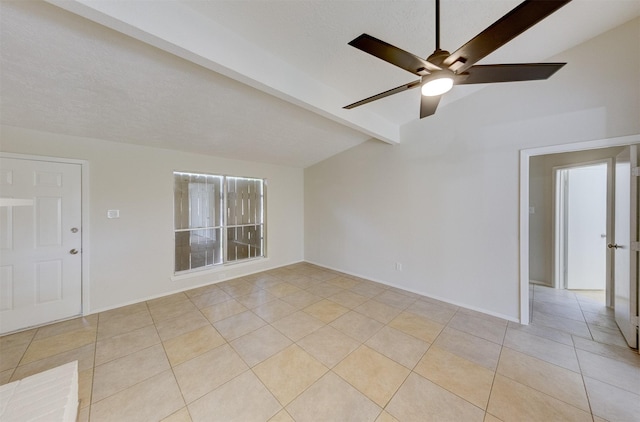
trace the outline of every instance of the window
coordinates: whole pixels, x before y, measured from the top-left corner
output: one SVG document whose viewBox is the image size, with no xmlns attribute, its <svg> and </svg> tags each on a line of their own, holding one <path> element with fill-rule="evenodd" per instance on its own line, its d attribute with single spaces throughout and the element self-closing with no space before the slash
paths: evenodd
<svg viewBox="0 0 640 422">
<path fill-rule="evenodd" d="M 179 272 L 260 257 L 264 256 L 264 217 L 265 183 L 263 179 L 258 179 L 215 175 L 174 172 L 174 217 L 175 247 L 175 272 Z"/>
</svg>

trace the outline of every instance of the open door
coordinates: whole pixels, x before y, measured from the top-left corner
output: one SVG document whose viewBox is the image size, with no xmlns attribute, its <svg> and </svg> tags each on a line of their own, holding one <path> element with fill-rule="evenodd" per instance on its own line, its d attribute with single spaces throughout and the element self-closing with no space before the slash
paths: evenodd
<svg viewBox="0 0 640 422">
<path fill-rule="evenodd" d="M 607 246 L 614 251 L 614 280 L 615 290 L 614 305 L 616 322 L 630 347 L 638 348 L 638 273 L 637 269 L 638 253 L 638 170 L 637 145 L 630 145 L 616 157 L 615 174 L 615 241 Z"/>
</svg>

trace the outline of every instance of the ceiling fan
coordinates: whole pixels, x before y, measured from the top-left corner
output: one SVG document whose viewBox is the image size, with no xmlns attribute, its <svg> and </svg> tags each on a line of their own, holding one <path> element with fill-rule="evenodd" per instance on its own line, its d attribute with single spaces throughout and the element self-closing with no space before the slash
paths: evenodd
<svg viewBox="0 0 640 422">
<path fill-rule="evenodd" d="M 436 12 L 436 49 L 426 60 L 364 33 L 347 44 L 421 77 L 418 80 L 411 82 L 343 107 L 348 110 L 388 96 L 414 88 L 421 87 L 420 119 L 435 113 L 442 95 L 450 90 L 453 85 L 539 80 L 547 79 L 567 63 L 535 63 L 517 64 L 473 65 L 480 60 L 559 9 L 572 0 L 526 0 L 465 44 L 453 53 L 440 49 L 439 0 L 435 0 Z"/>
</svg>

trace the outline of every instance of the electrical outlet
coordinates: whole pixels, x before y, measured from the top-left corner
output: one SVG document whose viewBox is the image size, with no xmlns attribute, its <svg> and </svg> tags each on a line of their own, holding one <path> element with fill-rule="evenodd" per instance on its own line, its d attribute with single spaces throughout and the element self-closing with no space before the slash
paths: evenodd
<svg viewBox="0 0 640 422">
<path fill-rule="evenodd" d="M 398 262 L 396 262 L 395 265 L 395 270 L 400 271 L 402 271 L 402 263 Z"/>
</svg>

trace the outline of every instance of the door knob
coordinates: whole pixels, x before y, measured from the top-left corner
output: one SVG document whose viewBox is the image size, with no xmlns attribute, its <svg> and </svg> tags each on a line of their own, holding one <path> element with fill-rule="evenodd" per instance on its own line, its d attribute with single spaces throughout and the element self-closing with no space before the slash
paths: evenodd
<svg viewBox="0 0 640 422">
<path fill-rule="evenodd" d="M 73 255 L 78 254 L 78 250 L 74 248 L 75 249 L 72 249 L 68 252 Z"/>
<path fill-rule="evenodd" d="M 612 248 L 616 249 L 621 248 L 623 247 L 617 244 L 614 244 L 610 243 L 606 246 L 611 249 Z"/>
</svg>

